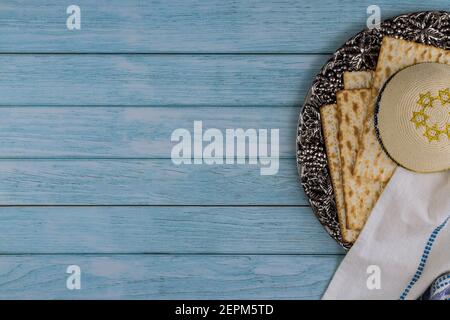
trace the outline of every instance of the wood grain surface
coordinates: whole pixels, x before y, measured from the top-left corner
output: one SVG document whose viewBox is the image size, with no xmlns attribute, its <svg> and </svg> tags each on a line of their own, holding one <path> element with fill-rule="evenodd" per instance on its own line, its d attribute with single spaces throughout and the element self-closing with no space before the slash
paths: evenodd
<svg viewBox="0 0 450 320">
<path fill-rule="evenodd" d="M 20 55 L 2 54 L 0 58 L 1 71 L 0 84 L 0 106 L 22 105 L 31 106 L 39 105 L 92 106 L 125 106 L 215 106 L 219 107 L 234 106 L 244 107 L 251 106 L 282 106 L 299 107 L 313 76 L 327 59 L 327 55 L 143 55 L 78 55 L 68 54 L 48 55 Z"/>
<path fill-rule="evenodd" d="M 293 158 L 295 154 L 296 127 L 299 108 L 295 107 L 198 107 L 110 107 L 47 107 L 43 106 L 25 107 L 13 107 L 0 107 L 0 134 L 1 138 L 0 149 L 0 159 L 17 158 L 81 158 L 170 158 L 172 149 L 176 143 L 170 141 L 172 132 L 181 127 L 193 132 L 194 121 L 202 121 L 203 129 L 215 128 L 224 133 L 228 128 L 259 129 L 279 129 L 279 156 L 283 158 Z M 269 137 L 269 151 L 272 144 Z M 205 141 L 205 146 L 210 143 Z"/>
<path fill-rule="evenodd" d="M 9 299 L 17 298 L 66 299 L 91 299 L 95 298 L 110 299 L 190 299 L 212 299 L 269 299 L 318 299 L 323 293 L 333 272 L 342 258 L 341 256 L 251 255 L 88 255 L 53 255 L 19 256 L 11 255 L 0 259 L 0 298 Z M 68 265 L 78 265 L 83 271 L 83 280 L 81 290 L 66 290 L 66 269 Z"/>
<path fill-rule="evenodd" d="M 205 165 L 197 164 L 177 166 L 169 159 L 131 160 L 37 160 L 0 160 L 0 205 L 303 205 L 307 204 L 303 191 L 299 186 L 295 159 L 280 159 L 279 172 L 275 175 L 261 175 L 260 166 L 255 164 L 229 165 Z"/>
<path fill-rule="evenodd" d="M 406 0 L 353 1 L 349 0 L 324 0 L 312 2 L 308 0 L 232 0 L 228 1 L 212 0 L 171 0 L 167 1 L 111 0 L 79 0 L 73 3 L 79 5 L 81 10 L 81 32 L 69 32 L 66 28 L 66 8 L 69 4 L 61 1 L 47 0 L 37 2 L 30 0 L 2 1 L 0 13 L 0 31 L 2 35 L 0 42 L 0 50 L 4 52 L 79 52 L 182 53 L 186 52 L 207 53 L 240 53 L 245 52 L 256 53 L 313 53 L 332 52 L 358 31 L 366 27 L 367 7 L 374 4 L 380 6 L 382 20 L 399 14 L 427 10 L 448 10 L 448 3 L 443 0 L 430 0 L 421 2 Z"/>
<path fill-rule="evenodd" d="M 345 251 L 330 239 L 308 207 L 245 207 L 240 206 L 226 207 L 147 206 L 55 207 L 5 207 L 0 210 L 0 254 L 62 254 L 66 253 L 75 254 L 118 253 L 126 254 L 153 253 L 174 254 L 178 253 L 229 254 L 255 253 L 262 254 L 340 254 Z"/>
</svg>

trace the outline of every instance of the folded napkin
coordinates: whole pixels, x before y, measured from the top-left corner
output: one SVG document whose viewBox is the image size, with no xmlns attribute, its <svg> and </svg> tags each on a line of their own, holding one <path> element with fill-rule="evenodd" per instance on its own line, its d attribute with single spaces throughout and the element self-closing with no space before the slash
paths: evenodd
<svg viewBox="0 0 450 320">
<path fill-rule="evenodd" d="M 359 238 L 348 253 L 336 272 L 322 299 L 418 299 L 435 280 L 450 271 L 450 198 L 450 171 L 436 173 L 420 174 L 398 167 L 374 208 Z"/>
</svg>

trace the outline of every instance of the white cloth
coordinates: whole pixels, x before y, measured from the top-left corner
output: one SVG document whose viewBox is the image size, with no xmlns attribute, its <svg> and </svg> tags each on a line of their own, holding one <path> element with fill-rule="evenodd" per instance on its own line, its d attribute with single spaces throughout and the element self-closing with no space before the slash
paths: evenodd
<svg viewBox="0 0 450 320">
<path fill-rule="evenodd" d="M 450 271 L 450 183 L 450 171 L 427 174 L 414 173 L 399 167 L 391 179 L 374 208 L 359 238 L 346 256 L 336 272 L 322 299 L 417 299 L 430 285 L 434 280 L 442 274 Z M 376 289 L 379 282 L 380 288 Z"/>
</svg>

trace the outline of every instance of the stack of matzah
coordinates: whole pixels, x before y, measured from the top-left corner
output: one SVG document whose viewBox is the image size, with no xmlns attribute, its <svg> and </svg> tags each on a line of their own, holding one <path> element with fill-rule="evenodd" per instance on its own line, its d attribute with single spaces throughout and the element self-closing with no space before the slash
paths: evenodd
<svg viewBox="0 0 450 320">
<path fill-rule="evenodd" d="M 337 92 L 336 99 L 336 104 L 323 106 L 320 110 L 330 173 L 333 186 L 342 236 L 344 241 L 350 243 L 354 242 L 365 223 L 381 193 L 394 172 L 397 165 L 385 154 L 376 136 L 374 124 L 374 112 L 377 96 L 388 79 L 397 72 L 412 65 L 425 62 L 434 62 L 450 64 L 450 51 L 389 37 L 384 37 L 375 71 L 353 72 L 344 72 L 344 90 Z"/>
</svg>

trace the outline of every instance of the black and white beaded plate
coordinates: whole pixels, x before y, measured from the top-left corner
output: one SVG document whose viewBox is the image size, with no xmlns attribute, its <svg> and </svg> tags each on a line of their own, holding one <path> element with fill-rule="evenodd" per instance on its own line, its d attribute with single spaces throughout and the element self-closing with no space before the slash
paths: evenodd
<svg viewBox="0 0 450 320">
<path fill-rule="evenodd" d="M 450 12 L 434 11 L 427 11 L 401 15 L 382 22 L 379 28 L 363 30 L 349 40 L 339 49 L 332 56 L 315 77 L 300 112 L 297 135 L 297 163 L 300 180 L 315 214 L 328 233 L 340 244 L 345 248 L 350 248 L 349 244 L 343 242 L 339 227 L 333 190 L 328 170 L 319 110 L 320 106 L 336 103 L 335 93 L 343 88 L 342 76 L 344 71 L 362 71 L 375 69 L 382 39 L 386 35 L 434 46 L 450 50 Z"/>
</svg>

